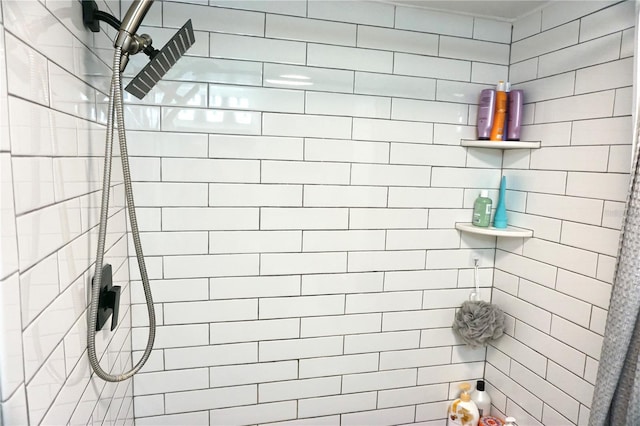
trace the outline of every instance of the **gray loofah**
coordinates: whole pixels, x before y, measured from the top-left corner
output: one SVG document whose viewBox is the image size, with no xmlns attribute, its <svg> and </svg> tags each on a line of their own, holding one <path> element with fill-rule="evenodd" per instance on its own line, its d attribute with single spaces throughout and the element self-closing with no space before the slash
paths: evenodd
<svg viewBox="0 0 640 426">
<path fill-rule="evenodd" d="M 503 335 L 505 327 L 505 315 L 498 307 L 489 303 L 482 301 L 465 301 L 457 312 L 452 326 L 454 331 L 469 345 L 473 347 L 486 346 L 489 341 L 497 339 Z"/>
</svg>

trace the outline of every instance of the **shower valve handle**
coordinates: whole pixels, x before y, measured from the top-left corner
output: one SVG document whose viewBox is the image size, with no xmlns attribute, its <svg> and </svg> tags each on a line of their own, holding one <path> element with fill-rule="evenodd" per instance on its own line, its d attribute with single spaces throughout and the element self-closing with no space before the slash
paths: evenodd
<svg viewBox="0 0 640 426">
<path fill-rule="evenodd" d="M 112 269 L 110 264 L 106 264 L 102 269 L 101 286 L 98 303 L 96 327 L 96 332 L 102 329 L 110 316 L 112 316 L 111 327 L 111 331 L 115 330 L 118 324 L 119 304 L 120 301 L 121 287 L 112 285 Z"/>
</svg>

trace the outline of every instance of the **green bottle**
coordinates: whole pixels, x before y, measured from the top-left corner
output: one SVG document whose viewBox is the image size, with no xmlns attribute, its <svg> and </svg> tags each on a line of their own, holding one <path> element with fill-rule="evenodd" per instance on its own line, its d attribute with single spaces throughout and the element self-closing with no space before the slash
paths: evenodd
<svg viewBox="0 0 640 426">
<path fill-rule="evenodd" d="M 488 190 L 481 190 L 479 197 L 475 200 L 474 206 L 472 224 L 476 226 L 483 227 L 488 227 L 490 223 L 492 204 L 492 200 L 488 196 Z"/>
</svg>

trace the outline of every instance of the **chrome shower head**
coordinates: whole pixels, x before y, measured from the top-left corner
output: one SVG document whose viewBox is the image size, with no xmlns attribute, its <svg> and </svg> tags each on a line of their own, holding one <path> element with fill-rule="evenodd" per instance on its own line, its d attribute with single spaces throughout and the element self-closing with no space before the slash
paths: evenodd
<svg viewBox="0 0 640 426">
<path fill-rule="evenodd" d="M 140 99 L 146 95 L 195 42 L 195 38 L 191 21 L 189 19 L 183 26 L 165 45 L 160 51 L 154 52 L 151 56 L 151 60 L 133 79 L 127 86 L 125 90 Z"/>
</svg>

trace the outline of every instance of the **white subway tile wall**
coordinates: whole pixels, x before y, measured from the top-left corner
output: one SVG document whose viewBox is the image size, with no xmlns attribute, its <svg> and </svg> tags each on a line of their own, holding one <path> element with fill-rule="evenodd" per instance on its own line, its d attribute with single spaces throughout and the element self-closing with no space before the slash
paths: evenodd
<svg viewBox="0 0 640 426">
<path fill-rule="evenodd" d="M 135 172 L 137 203 L 147 220 L 142 237 L 157 275 L 153 281 L 160 325 L 153 362 L 135 380 L 135 416 L 138 423 L 249 424 L 286 421 L 295 424 L 396 424 L 445 419 L 445 409 L 438 412 L 460 381 L 481 378 L 485 350 L 469 351 L 449 331 L 455 307 L 468 298 L 474 256 L 481 257 L 483 286 L 491 284 L 495 239 L 462 239 L 452 222 L 430 221 L 430 216 L 469 218 L 463 188 L 497 187 L 502 159 L 483 151 L 469 157 L 459 139 L 472 133 L 478 92 L 507 76 L 511 24 L 500 22 L 457 15 L 431 12 L 379 3 L 328 1 L 272 2 L 164 2 L 156 2 L 160 15 L 144 28 L 153 36 L 155 27 L 175 28 L 192 16 L 198 43 L 208 43 L 208 59 L 191 51 L 143 101 L 128 99 L 131 104 L 159 109 L 158 123 L 140 115 L 130 136 L 134 164 L 143 169 Z M 133 349 L 142 350 L 146 336 L 142 293 L 133 285 Z"/>
<path fill-rule="evenodd" d="M 47 2 L 2 1 L 3 22 L 0 26 L 0 131 L 2 256 L 0 266 L 0 423 L 8 425 L 45 424 L 112 424 L 133 425 L 133 387 L 131 381 L 109 385 L 94 376 L 88 363 L 86 337 L 87 311 L 96 247 L 105 132 L 105 126 L 97 121 L 98 101 L 106 96 L 110 73 L 112 48 L 108 47 L 113 32 L 93 33 L 83 28 L 81 2 L 71 0 Z M 110 216 L 105 262 L 113 264 L 114 284 L 122 286 L 119 325 L 115 332 L 102 331 L 97 334 L 96 345 L 103 369 L 115 373 L 132 367 L 128 254 L 122 176 L 117 147 L 114 160 Z M 119 3 L 98 2 L 100 7 L 119 16 Z M 135 172 L 141 180 L 157 179 L 150 164 L 146 173 Z"/>
<path fill-rule="evenodd" d="M 512 188 L 520 190 L 527 201 L 524 209 L 509 216 L 514 224 L 534 229 L 534 237 L 517 244 L 498 244 L 492 301 L 504 309 L 515 328 L 488 349 L 485 377 L 489 384 L 496 414 L 516 416 L 519 424 L 586 424 L 591 403 L 612 283 L 613 260 L 616 256 L 621 225 L 620 212 L 626 196 L 629 180 L 631 128 L 627 97 L 619 105 L 617 97 L 631 88 L 633 67 L 621 52 L 621 42 L 626 31 L 633 28 L 629 12 L 633 2 L 591 2 L 578 5 L 555 3 L 514 23 L 510 70 L 514 88 L 524 89 L 526 106 L 531 112 L 530 125 L 524 126 L 523 139 L 541 139 L 542 147 L 522 155 L 514 153 L 505 154 L 504 172 Z"/>
</svg>

